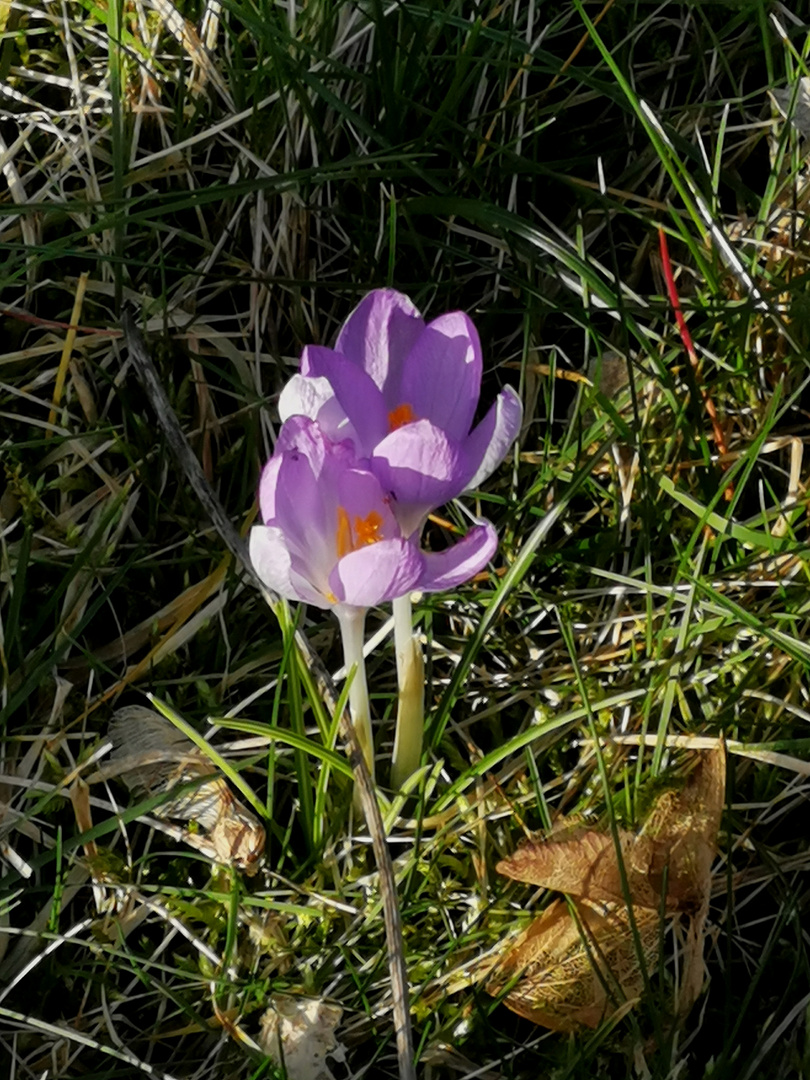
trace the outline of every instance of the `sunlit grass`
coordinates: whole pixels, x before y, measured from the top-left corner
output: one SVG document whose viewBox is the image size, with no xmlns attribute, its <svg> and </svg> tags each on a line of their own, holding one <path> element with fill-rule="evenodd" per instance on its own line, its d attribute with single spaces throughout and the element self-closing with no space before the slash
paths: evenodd
<svg viewBox="0 0 810 1080">
<path fill-rule="evenodd" d="M 484 405 L 506 381 L 521 392 L 526 420 L 518 447 L 467 507 L 497 523 L 502 543 L 491 569 L 463 589 L 415 600 L 426 660 L 426 755 L 410 798 L 380 795 L 399 892 L 419 1076 L 562 1076 L 779 1075 L 807 1061 L 803 1015 L 810 984 L 804 936 L 808 751 L 807 341 L 804 144 L 794 124 L 779 121 L 766 92 L 806 76 L 804 29 L 752 2 L 735 6 L 517 5 L 227 2 L 201 4 L 112 0 L 108 6 L 12 3 L 3 23 L 0 236 L 3 344 L 0 353 L 0 722 L 3 726 L 0 1044 L 19 1075 L 272 1076 L 257 1047 L 260 1017 L 272 993 L 320 996 L 342 1005 L 348 1074 L 397 1075 L 379 879 L 334 719 L 307 695 L 289 640 L 224 549 L 167 448 L 120 338 L 120 305 L 127 302 L 150 341 L 163 386 L 206 476 L 240 532 L 250 527 L 257 475 L 277 432 L 276 398 L 307 342 L 328 343 L 363 292 L 386 283 L 407 292 L 428 316 L 459 306 L 475 319 L 485 347 Z M 672 1018 L 676 942 L 669 931 L 647 996 L 624 1018 L 571 1038 L 533 1027 L 483 992 L 482 973 L 500 946 L 544 906 L 546 895 L 494 873 L 523 835 L 563 814 L 633 827 L 694 746 L 724 736 L 729 742 L 729 782 L 706 948 L 708 987 L 689 1018 Z M 91 829 L 76 822 L 69 789 L 98 768 L 111 712 L 151 691 L 215 747 L 269 815 L 266 862 L 255 879 L 213 865 L 158 816 L 160 797 L 134 804 L 117 781 L 90 784 Z M 388 776 L 396 708 L 395 655 L 389 628 L 367 660 L 380 780 Z M 331 672 L 342 665 L 335 621 L 310 609 L 299 624 Z M 664 229 L 698 364 L 687 357 L 665 287 L 658 232 Z M 426 531 L 436 548 L 469 520 L 451 506 Z M 391 612 L 370 612 L 368 634 L 383 630 Z"/>
</svg>

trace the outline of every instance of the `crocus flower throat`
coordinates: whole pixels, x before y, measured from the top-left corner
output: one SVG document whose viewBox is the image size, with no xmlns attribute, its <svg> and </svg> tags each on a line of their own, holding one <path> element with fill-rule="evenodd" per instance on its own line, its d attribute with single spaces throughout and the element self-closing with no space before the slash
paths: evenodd
<svg viewBox="0 0 810 1080">
<path fill-rule="evenodd" d="M 355 515 L 353 523 L 348 513 L 343 506 L 337 506 L 336 548 L 338 560 L 351 553 L 358 550 L 364 546 L 376 543 L 383 539 L 383 520 L 379 512 L 371 510 L 364 518 Z"/>
<path fill-rule="evenodd" d="M 388 418 L 389 432 L 395 431 L 407 424 L 415 422 L 418 419 L 411 405 L 407 403 L 402 403 L 388 413 Z"/>
</svg>

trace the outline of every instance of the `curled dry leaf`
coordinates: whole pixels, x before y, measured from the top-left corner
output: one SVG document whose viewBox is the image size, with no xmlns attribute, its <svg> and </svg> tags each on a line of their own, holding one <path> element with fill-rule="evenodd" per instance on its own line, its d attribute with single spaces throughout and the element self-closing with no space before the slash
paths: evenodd
<svg viewBox="0 0 810 1080">
<path fill-rule="evenodd" d="M 618 845 L 611 834 L 575 824 L 558 827 L 543 841 L 525 844 L 510 858 L 498 863 L 497 870 L 508 877 L 571 895 L 576 920 L 565 903 L 556 901 L 521 935 L 491 974 L 486 989 L 495 996 L 506 991 L 505 1004 L 527 1019 L 562 1032 L 585 1026 L 595 1027 L 609 1013 L 640 995 L 643 979 L 622 885 L 623 866 L 644 961 L 648 968 L 653 961 L 661 934 L 661 914 L 683 913 L 689 918 L 677 1010 L 683 1016 L 701 991 L 703 979 L 703 933 L 710 897 L 711 871 L 724 800 L 726 768 L 725 749 L 721 742 L 716 749 L 702 754 L 681 792 L 666 791 L 656 802 L 640 834 L 618 830 Z"/>
<path fill-rule="evenodd" d="M 177 794 L 155 809 L 155 816 L 196 823 L 201 831 L 183 830 L 183 840 L 215 861 L 234 866 L 250 875 L 256 873 L 265 844 L 265 830 L 258 820 L 233 794 L 223 778 L 215 774 L 215 766 L 193 743 L 160 714 L 141 706 L 128 706 L 117 711 L 111 719 L 108 733 L 114 744 L 109 766 L 91 779 L 100 779 L 119 775 L 130 790 L 138 796 L 151 796 L 179 789 Z M 189 787 L 196 779 L 201 781 L 197 786 Z"/>
<path fill-rule="evenodd" d="M 552 832 L 547 839 L 522 845 L 511 858 L 499 862 L 496 868 L 498 872 L 514 879 L 571 895 L 597 901 L 623 902 L 624 897 L 616 847 L 611 834 L 575 826 Z M 635 903 L 655 907 L 659 895 L 648 876 L 649 850 L 639 850 L 637 835 L 620 829 L 618 833 L 620 851 L 631 895 Z"/>
<path fill-rule="evenodd" d="M 679 792 L 667 792 L 659 798 L 644 825 L 640 839 L 652 843 L 654 855 L 651 867 L 660 887 L 666 882 L 667 905 L 670 910 L 696 910 L 708 903 L 711 887 L 711 868 L 717 848 L 717 837 L 721 822 L 726 786 L 726 753 L 724 744 L 720 743 L 715 749 L 701 753 L 685 787 Z"/>
</svg>

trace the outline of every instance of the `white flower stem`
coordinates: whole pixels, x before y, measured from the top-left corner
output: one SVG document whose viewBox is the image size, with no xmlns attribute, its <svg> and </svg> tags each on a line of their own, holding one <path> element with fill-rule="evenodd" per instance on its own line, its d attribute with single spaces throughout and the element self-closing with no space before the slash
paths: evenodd
<svg viewBox="0 0 810 1080">
<path fill-rule="evenodd" d="M 419 766 L 421 761 L 424 727 L 424 666 L 419 638 L 412 631 L 412 606 L 410 594 L 393 600 L 394 634 L 399 691 L 397 720 L 391 771 L 391 785 L 394 790 L 399 790 Z"/>
<path fill-rule="evenodd" d="M 372 781 L 374 780 L 374 752 L 370 713 L 370 707 L 364 654 L 363 654 L 366 608 L 342 607 L 337 612 L 342 638 L 345 668 L 348 676 L 354 671 L 349 691 L 349 707 L 356 735 L 364 756 Z"/>
</svg>

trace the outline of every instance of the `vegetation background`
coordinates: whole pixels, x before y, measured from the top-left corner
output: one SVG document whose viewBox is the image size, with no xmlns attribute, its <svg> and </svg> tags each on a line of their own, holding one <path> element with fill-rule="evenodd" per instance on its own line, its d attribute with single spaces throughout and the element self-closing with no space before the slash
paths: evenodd
<svg viewBox="0 0 810 1080">
<path fill-rule="evenodd" d="M 484 405 L 508 381 L 523 395 L 526 423 L 513 456 L 467 504 L 498 523 L 503 545 L 490 572 L 453 594 L 424 597 L 418 606 L 427 657 L 428 747 L 416 796 L 384 805 L 398 884 L 420 1077 L 781 1077 L 810 1075 L 810 968 L 807 931 L 808 649 L 807 463 L 810 308 L 807 277 L 808 4 L 741 0 L 723 3 L 266 0 L 4 0 L 0 5 L 0 320 L 0 662 L 2 674 L 0 1057 L 13 1077 L 264 1077 L 276 1068 L 251 1047 L 272 994 L 323 996 L 343 1007 L 337 1075 L 396 1076 L 389 981 L 377 873 L 366 833 L 351 821 L 351 790 L 334 729 L 302 697 L 297 670 L 272 614 L 240 575 L 168 450 L 120 339 L 122 304 L 137 312 L 176 415 L 234 524 L 249 527 L 259 467 L 273 449 L 277 396 L 307 342 L 328 343 L 367 289 L 392 284 L 432 316 L 460 307 L 475 318 L 485 349 Z M 584 1034 L 555 1035 L 516 1016 L 482 989 L 482 963 L 531 920 L 546 895 L 493 872 L 523 835 L 561 813 L 638 825 L 654 794 L 689 767 L 670 736 L 730 743 L 727 799 L 705 948 L 708 986 L 688 1018 L 672 1019 L 678 942 L 668 930 L 640 1006 Z M 213 738 L 260 800 L 269 818 L 266 863 L 251 880 L 134 819 L 149 809 L 114 782 L 77 796 L 116 706 L 142 702 L 147 689 L 205 734 L 238 718 L 244 729 Z M 396 670 L 389 636 L 369 657 L 381 780 L 390 754 Z M 341 665 L 333 621 L 309 610 L 301 623 L 328 668 Z M 694 353 L 688 356 L 667 289 L 658 232 L 663 229 Z M 435 545 L 465 519 L 451 506 L 426 536 Z"/>
</svg>

